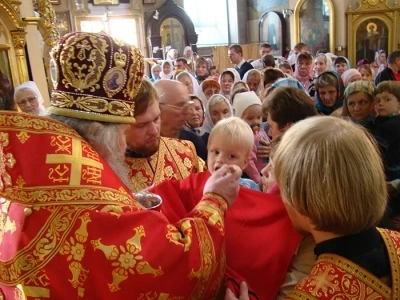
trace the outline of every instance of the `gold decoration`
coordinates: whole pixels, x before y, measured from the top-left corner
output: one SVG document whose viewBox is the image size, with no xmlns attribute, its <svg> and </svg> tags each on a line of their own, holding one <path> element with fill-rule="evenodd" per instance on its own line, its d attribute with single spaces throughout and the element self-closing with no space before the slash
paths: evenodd
<svg viewBox="0 0 400 300">
<path fill-rule="evenodd" d="M 128 81 L 127 85 L 127 89 L 124 90 L 124 94 L 132 99 L 134 99 L 140 89 L 143 77 L 144 65 L 143 54 L 135 47 L 131 47 L 131 59 L 133 62 L 129 69 Z"/>
<path fill-rule="evenodd" d="M 119 284 L 128 278 L 129 274 L 135 274 L 135 271 L 140 274 L 152 274 L 156 277 L 164 274 L 161 268 L 155 269 L 147 262 L 142 260 L 145 259 L 140 254 L 142 250 L 141 242 L 141 238 L 145 236 L 144 226 L 140 226 L 135 228 L 134 227 L 135 235 L 126 241 L 125 248 L 122 244 L 118 247 L 114 245 L 105 245 L 101 243 L 101 239 L 90 241 L 95 251 L 98 249 L 102 251 L 108 260 L 113 261 L 112 265 L 117 268 L 112 271 L 113 281 L 109 286 L 110 291 L 113 292 L 120 290 Z"/>
<path fill-rule="evenodd" d="M 56 112 L 58 108 L 71 108 L 71 117 L 77 117 L 72 109 L 73 105 L 74 106 L 83 111 L 100 113 L 109 112 L 114 115 L 102 115 L 101 117 L 105 119 L 109 118 L 120 118 L 122 123 L 126 123 L 124 122 L 127 121 L 131 122 L 131 120 L 126 120 L 128 116 L 129 119 L 134 112 L 133 105 L 129 105 L 128 103 L 120 101 L 108 101 L 101 98 L 89 96 L 84 96 L 78 97 L 70 95 L 64 93 L 52 92 L 52 107 L 48 110 L 51 112 Z M 114 122 L 117 123 L 118 119 Z M 99 118 L 98 114 L 96 117 Z"/>
<path fill-rule="evenodd" d="M 80 227 L 76 230 L 75 235 L 75 239 L 72 237 L 70 237 L 69 241 L 66 239 L 63 246 L 60 250 L 60 254 L 64 255 L 68 255 L 67 261 L 71 261 L 69 268 L 72 274 L 72 279 L 69 280 L 73 287 L 76 288 L 83 287 L 84 283 L 88 277 L 89 270 L 85 269 L 81 263 L 84 257 L 85 253 L 85 248 L 84 244 L 86 243 L 88 237 L 87 226 L 88 223 L 91 222 L 90 218 L 89 213 L 86 213 L 82 216 L 78 218 L 82 221 Z"/>
<path fill-rule="evenodd" d="M 17 63 L 19 82 L 24 82 L 29 80 L 29 76 L 28 71 L 26 59 L 25 48 L 25 38 L 26 32 L 24 31 L 17 30 L 13 31 L 10 31 L 12 37 L 12 41 L 15 51 L 16 56 L 15 58 Z"/>
<path fill-rule="evenodd" d="M 16 183 L 19 188 L 22 188 L 26 183 L 20 174 L 17 178 Z"/>
<path fill-rule="evenodd" d="M 12 186 L 12 179 L 8 172 L 7 171 L 7 167 L 12 169 L 16 162 L 12 154 L 13 153 L 6 153 L 4 152 L 4 148 L 8 146 L 9 142 L 8 135 L 8 133 L 0 132 L 0 191 L 4 190 L 5 187 L 9 187 Z"/>
<path fill-rule="evenodd" d="M 82 170 L 83 166 L 87 166 L 103 170 L 103 164 L 96 160 L 90 158 L 82 157 L 82 142 L 77 139 L 72 139 L 71 142 L 72 153 L 70 155 L 66 154 L 47 154 L 46 159 L 46 164 L 59 164 L 55 169 L 51 168 L 49 170 L 49 178 L 56 182 L 60 180 L 59 178 L 65 178 L 61 176 L 66 174 L 70 169 L 64 164 L 71 164 L 71 168 L 70 172 L 69 183 L 71 185 L 78 186 L 81 182 L 81 178 Z M 57 173 L 60 177 L 56 178 L 52 177 L 52 173 Z M 100 182 L 98 181 L 92 181 L 90 183 Z M 70 151 L 67 148 L 66 152 Z M 60 148 L 55 151 L 57 152 Z M 65 145 L 60 146 L 64 147 Z"/>
<path fill-rule="evenodd" d="M 38 25 L 40 21 L 40 17 L 27 17 L 23 18 L 23 20 L 26 24 L 31 25 Z"/>
<path fill-rule="evenodd" d="M 28 207 L 29 208 L 24 208 L 24 214 L 25 216 L 29 216 L 32 215 L 33 211 L 32 209 Z"/>
<path fill-rule="evenodd" d="M 81 138 L 75 130 L 68 126 L 60 122 L 55 121 L 46 117 L 32 117 L 32 115 L 21 113 L 3 111 L 0 116 L 0 126 L 4 127 L 5 130 L 7 127 L 19 129 L 23 130 L 27 132 L 44 132 L 48 131 L 53 132 L 58 132 L 61 134 L 67 135 L 72 137 Z"/>
<path fill-rule="evenodd" d="M 106 65 L 106 57 L 105 55 L 108 51 L 106 41 L 102 39 L 90 37 L 93 47 L 89 43 L 86 39 L 86 36 L 82 36 L 67 40 L 64 46 L 65 51 L 62 52 L 63 56 L 60 57 L 62 71 L 65 78 L 62 81 L 66 88 L 70 87 L 74 87 L 76 92 L 82 92 L 88 89 L 92 93 L 100 88 L 99 80 Z M 84 64 L 72 63 L 77 58 L 81 61 L 85 60 L 86 62 L 91 61 L 91 65 Z M 74 54 L 75 48 L 80 49 L 80 50 L 76 58 Z"/>
<path fill-rule="evenodd" d="M 207 286 L 206 282 L 210 282 L 211 275 L 215 273 L 218 264 L 223 262 L 217 261 L 215 251 L 214 244 L 204 220 L 198 219 L 193 219 L 194 226 L 197 233 L 197 237 L 199 241 L 200 248 L 201 262 L 199 269 L 196 271 L 192 270 L 188 277 L 191 279 L 197 279 L 197 284 L 190 297 L 190 299 L 197 300 L 203 299 L 206 291 Z"/>
<path fill-rule="evenodd" d="M 196 207 L 197 211 L 196 214 L 199 218 L 201 216 L 207 220 L 210 225 L 217 227 L 221 234 L 222 235 L 224 235 L 225 230 L 224 225 L 224 220 L 223 213 L 220 209 L 215 203 L 211 201 L 207 201 L 203 200 Z"/>
<path fill-rule="evenodd" d="M 136 210 L 144 208 L 135 201 L 132 201 L 132 198 L 128 195 L 119 191 L 111 190 L 108 188 L 98 187 L 94 190 L 89 188 L 77 188 L 50 186 L 52 187 L 20 188 L 6 188 L 1 194 L 14 202 L 27 205 L 45 206 L 63 203 L 86 204 L 113 204 L 134 206 Z"/>
<path fill-rule="evenodd" d="M 17 30 L 24 30 L 25 27 L 21 19 L 18 11 L 19 10 L 15 9 L 15 6 L 20 4 L 17 3 L 21 1 L 16 1 L 14 0 L 12 4 L 11 1 L 0 1 L 0 10 L 6 14 L 7 14 L 10 19 Z"/>
<path fill-rule="evenodd" d="M 40 20 L 39 25 L 43 30 L 43 39 L 45 43 L 49 46 L 54 46 L 59 38 L 59 34 L 55 27 L 55 12 L 49 0 L 37 0 L 38 12 L 40 16 Z"/>
<path fill-rule="evenodd" d="M 182 231 L 182 232 L 175 226 L 174 226 L 170 224 L 167 225 L 168 231 L 166 237 L 169 241 L 175 244 L 183 247 L 185 252 L 189 251 L 192 243 L 192 227 L 190 221 L 191 220 L 184 220 L 181 225 L 182 226 L 179 226 Z"/>
<path fill-rule="evenodd" d="M 75 206 L 64 206 L 62 207 L 56 207 L 49 216 L 43 228 L 39 231 L 37 236 L 26 246 L 15 254 L 12 259 L 5 261 L 0 261 L 0 277 L 3 283 L 11 286 L 19 284 L 27 279 L 43 268 L 48 262 L 60 249 L 69 233 L 72 229 L 81 211 Z M 93 206 L 87 208 L 93 208 Z"/>
<path fill-rule="evenodd" d="M 29 139 L 30 135 L 25 131 L 22 131 L 18 133 L 17 136 L 17 137 L 22 144 L 23 144 Z"/>
</svg>

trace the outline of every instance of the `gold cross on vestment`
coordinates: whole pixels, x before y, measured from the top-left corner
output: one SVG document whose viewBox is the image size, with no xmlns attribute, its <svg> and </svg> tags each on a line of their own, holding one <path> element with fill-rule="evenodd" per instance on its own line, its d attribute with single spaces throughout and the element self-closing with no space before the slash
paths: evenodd
<svg viewBox="0 0 400 300">
<path fill-rule="evenodd" d="M 79 185 L 81 180 L 82 172 L 82 166 L 86 165 L 87 166 L 94 167 L 103 170 L 103 165 L 101 162 L 82 156 L 82 143 L 79 139 L 72 138 L 72 155 L 64 154 L 48 154 L 46 157 L 46 164 L 50 164 L 71 163 L 71 171 L 69 183 L 71 185 Z"/>
</svg>

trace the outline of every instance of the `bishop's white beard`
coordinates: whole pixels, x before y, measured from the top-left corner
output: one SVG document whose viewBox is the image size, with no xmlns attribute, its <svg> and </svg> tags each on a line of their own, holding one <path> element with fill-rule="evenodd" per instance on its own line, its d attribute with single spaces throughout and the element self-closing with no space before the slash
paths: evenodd
<svg viewBox="0 0 400 300">
<path fill-rule="evenodd" d="M 115 155 L 109 155 L 107 159 L 106 160 L 109 165 L 119 178 L 125 185 L 131 189 L 131 182 L 129 176 L 129 171 L 128 167 L 125 162 L 125 158 L 124 155 L 119 155 L 113 154 Z"/>
</svg>

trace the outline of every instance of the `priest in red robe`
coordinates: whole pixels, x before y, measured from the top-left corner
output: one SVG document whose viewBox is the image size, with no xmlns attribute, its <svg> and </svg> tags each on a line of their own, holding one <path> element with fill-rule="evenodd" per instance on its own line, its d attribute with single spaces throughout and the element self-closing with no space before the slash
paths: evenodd
<svg viewBox="0 0 400 300">
<path fill-rule="evenodd" d="M 158 95 L 150 82 L 143 82 L 142 87 L 144 96 L 140 97 L 135 100 L 135 110 L 134 114 L 136 122 L 132 124 L 130 129 L 127 133 L 127 140 L 128 148 L 125 154 L 125 161 L 129 167 L 131 184 L 133 192 L 138 192 L 147 188 L 152 185 L 171 179 L 183 179 L 193 173 L 203 172 L 205 165 L 204 161 L 197 155 L 196 150 L 192 142 L 171 138 L 160 137 L 160 109 L 158 101 Z"/>
</svg>

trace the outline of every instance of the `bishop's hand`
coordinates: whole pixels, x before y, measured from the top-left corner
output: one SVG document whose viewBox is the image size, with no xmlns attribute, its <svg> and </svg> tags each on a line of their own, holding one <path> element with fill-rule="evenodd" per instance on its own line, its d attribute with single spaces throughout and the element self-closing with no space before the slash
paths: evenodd
<svg viewBox="0 0 400 300">
<path fill-rule="evenodd" d="M 242 173 L 241 169 L 235 165 L 223 165 L 222 167 L 215 171 L 207 181 L 204 187 L 203 194 L 210 193 L 214 193 L 220 196 L 225 199 L 229 207 L 233 204 L 238 194 L 239 190 L 239 180 Z"/>
</svg>

